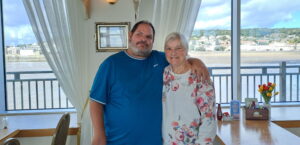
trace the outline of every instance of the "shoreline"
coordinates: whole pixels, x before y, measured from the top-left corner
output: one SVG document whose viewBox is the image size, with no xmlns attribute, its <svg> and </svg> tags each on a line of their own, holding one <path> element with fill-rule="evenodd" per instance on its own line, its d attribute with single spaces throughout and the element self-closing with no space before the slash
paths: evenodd
<svg viewBox="0 0 300 145">
<path fill-rule="evenodd" d="M 299 64 L 300 62 L 300 51 L 292 52 L 275 52 L 267 51 L 265 52 L 241 52 L 241 65 L 244 64 L 248 64 L 267 63 L 271 63 L 278 64 L 283 61 L 285 61 L 288 63 L 295 63 Z M 190 51 L 189 54 L 192 57 L 198 58 L 202 60 L 206 65 L 230 65 L 231 63 L 231 52 L 216 52 L 218 51 L 210 52 L 200 52 Z"/>
<path fill-rule="evenodd" d="M 299 64 L 300 62 L 300 51 L 266 51 L 246 52 L 242 51 L 241 54 L 241 65 L 244 64 L 250 64 L 267 63 L 278 64 L 283 61 L 285 61 L 288 63 L 295 63 Z M 231 52 L 229 51 L 190 51 L 189 54 L 192 57 L 198 58 L 202 60 L 206 65 L 230 65 L 231 63 Z M 22 62 L 24 63 L 29 62 L 27 63 L 34 62 L 47 62 L 47 61 L 45 57 L 31 57 L 25 56 L 27 57 L 7 57 L 6 59 L 6 63 L 15 63 Z"/>
</svg>

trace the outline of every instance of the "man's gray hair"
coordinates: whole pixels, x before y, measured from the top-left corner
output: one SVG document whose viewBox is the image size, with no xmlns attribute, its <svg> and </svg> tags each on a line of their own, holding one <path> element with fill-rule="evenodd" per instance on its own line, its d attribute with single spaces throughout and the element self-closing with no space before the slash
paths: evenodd
<svg viewBox="0 0 300 145">
<path fill-rule="evenodd" d="M 179 40 L 181 46 L 188 52 L 189 48 L 187 39 L 186 38 L 183 34 L 177 32 L 173 32 L 171 33 L 167 36 L 165 40 L 165 44 L 164 47 L 166 47 L 166 45 L 169 41 L 174 40 Z"/>
</svg>

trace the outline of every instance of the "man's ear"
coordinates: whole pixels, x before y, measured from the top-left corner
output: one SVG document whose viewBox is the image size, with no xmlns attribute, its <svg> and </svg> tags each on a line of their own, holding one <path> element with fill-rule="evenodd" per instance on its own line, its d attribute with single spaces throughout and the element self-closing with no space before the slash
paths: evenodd
<svg viewBox="0 0 300 145">
<path fill-rule="evenodd" d="M 132 36 L 132 32 L 128 32 L 128 36 L 129 36 L 128 40 L 131 41 Z"/>
</svg>

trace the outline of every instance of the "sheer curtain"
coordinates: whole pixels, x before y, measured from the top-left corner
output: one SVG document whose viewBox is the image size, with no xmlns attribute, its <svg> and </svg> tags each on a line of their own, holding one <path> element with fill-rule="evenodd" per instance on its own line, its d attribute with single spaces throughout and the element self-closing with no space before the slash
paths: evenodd
<svg viewBox="0 0 300 145">
<path fill-rule="evenodd" d="M 77 7 L 76 4 L 71 2 L 71 0 L 22 0 L 30 21 L 34 33 L 43 53 L 56 76 L 60 84 L 66 95 L 76 109 L 78 116 L 78 122 L 81 128 L 81 132 L 85 134 L 80 137 L 81 144 L 90 144 L 91 128 L 89 119 L 89 115 L 87 107 L 88 87 L 86 78 L 88 72 L 86 68 L 87 54 L 84 50 L 79 35 L 84 33 L 79 33 L 80 29 L 76 28 L 80 24 L 78 18 L 69 16 L 73 14 L 68 10 L 75 9 L 70 7 Z M 70 21 L 73 21 L 72 26 L 70 25 Z M 73 20 L 68 19 L 73 17 Z"/>
<path fill-rule="evenodd" d="M 201 4 L 201 0 L 153 0 L 153 7 L 152 16 L 150 16 L 150 20 L 153 24 L 156 30 L 154 49 L 163 50 L 164 41 L 166 36 L 170 33 L 176 31 L 184 34 L 188 40 L 194 28 L 194 26 L 198 13 Z M 141 4 L 142 6 L 144 1 L 142 1 Z M 144 18 L 139 17 L 140 20 Z"/>
</svg>

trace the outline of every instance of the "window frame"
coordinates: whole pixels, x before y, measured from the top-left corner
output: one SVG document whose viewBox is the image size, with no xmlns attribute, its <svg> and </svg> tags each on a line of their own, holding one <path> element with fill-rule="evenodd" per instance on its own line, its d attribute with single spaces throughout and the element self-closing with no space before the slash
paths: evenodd
<svg viewBox="0 0 300 145">
<path fill-rule="evenodd" d="M 25 110 L 27 109 L 19 110 L 7 110 L 7 89 L 6 70 L 6 61 L 5 56 L 6 58 L 5 49 L 5 45 L 4 24 L 3 15 L 4 17 L 3 1 L 0 1 L 0 45 L 0 116 L 5 115 L 24 114 L 43 114 L 69 112 L 77 112 L 75 108 L 64 108 L 58 109 L 60 108 L 48 109 L 41 109 Z"/>
<path fill-rule="evenodd" d="M 0 49 L 0 114 L 2 114 L 6 112 L 6 86 L 5 81 L 6 83 L 5 66 L 5 61 L 4 38 L 3 21 L 3 7 L 2 2 L 1 0 L 0 7 L 0 40 L 0 44 L 1 42 Z"/>
<path fill-rule="evenodd" d="M 232 0 L 231 3 L 231 48 L 231 77 L 232 81 L 231 86 L 232 90 L 232 100 L 237 100 L 242 101 L 241 98 L 241 83 L 240 62 L 241 58 L 240 49 L 240 20 L 241 22 L 240 16 L 241 8 L 240 10 L 241 4 L 240 0 Z"/>
</svg>

